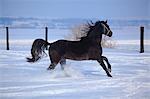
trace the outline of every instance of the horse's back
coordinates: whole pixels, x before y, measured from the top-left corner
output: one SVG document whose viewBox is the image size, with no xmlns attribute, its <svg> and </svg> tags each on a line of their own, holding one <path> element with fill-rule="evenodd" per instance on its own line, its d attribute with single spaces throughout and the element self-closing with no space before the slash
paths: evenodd
<svg viewBox="0 0 150 99">
<path fill-rule="evenodd" d="M 58 40 L 58 41 L 51 43 L 50 49 L 54 50 L 52 49 L 57 50 L 55 49 L 59 50 L 58 49 L 69 51 L 81 52 L 82 53 L 86 51 L 88 49 L 90 48 L 88 47 L 92 46 L 88 43 L 79 41 L 74 41 L 62 40 Z"/>
</svg>

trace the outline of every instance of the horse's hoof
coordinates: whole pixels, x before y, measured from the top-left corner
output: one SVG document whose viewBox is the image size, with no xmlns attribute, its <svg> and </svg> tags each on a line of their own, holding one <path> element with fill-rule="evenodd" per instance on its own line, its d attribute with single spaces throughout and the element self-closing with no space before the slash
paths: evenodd
<svg viewBox="0 0 150 99">
<path fill-rule="evenodd" d="M 112 77 L 112 75 L 110 74 L 106 75 L 109 77 Z"/>
<path fill-rule="evenodd" d="M 54 67 L 48 67 L 47 70 L 54 70 Z"/>
</svg>

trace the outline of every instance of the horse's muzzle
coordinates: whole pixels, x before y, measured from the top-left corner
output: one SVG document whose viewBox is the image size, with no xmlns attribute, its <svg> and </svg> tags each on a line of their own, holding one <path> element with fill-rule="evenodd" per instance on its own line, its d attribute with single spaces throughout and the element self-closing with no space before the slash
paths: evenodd
<svg viewBox="0 0 150 99">
<path fill-rule="evenodd" d="M 108 35 L 110 37 L 111 37 L 113 33 L 112 32 L 111 30 Z"/>
</svg>

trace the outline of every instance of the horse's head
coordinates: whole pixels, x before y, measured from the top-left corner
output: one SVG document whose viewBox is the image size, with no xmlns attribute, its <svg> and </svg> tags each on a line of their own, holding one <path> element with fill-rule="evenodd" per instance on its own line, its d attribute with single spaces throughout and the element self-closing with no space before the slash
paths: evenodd
<svg viewBox="0 0 150 99">
<path fill-rule="evenodd" d="M 100 33 L 101 33 L 107 36 L 111 37 L 113 33 L 112 34 L 111 28 L 110 30 L 108 23 L 107 25 L 107 21 L 98 21 L 95 23 L 95 27 L 97 27 L 97 29 L 99 32 Z"/>
<path fill-rule="evenodd" d="M 108 23 L 107 25 L 107 21 L 97 21 L 93 24 L 94 23 L 90 24 L 89 25 L 89 31 L 87 33 L 87 37 L 94 38 L 102 37 L 102 33 L 103 34 L 107 36 L 111 37 L 113 33 L 112 32 L 110 29 Z"/>
</svg>

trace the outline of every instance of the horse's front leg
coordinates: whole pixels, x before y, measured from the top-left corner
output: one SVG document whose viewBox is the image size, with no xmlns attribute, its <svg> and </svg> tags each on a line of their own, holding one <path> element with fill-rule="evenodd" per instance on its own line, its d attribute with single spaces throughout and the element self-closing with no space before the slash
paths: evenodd
<svg viewBox="0 0 150 99">
<path fill-rule="evenodd" d="M 104 63 L 102 58 L 100 58 L 97 60 L 102 67 L 105 71 L 108 77 L 112 77 L 112 76 L 109 71 L 106 67 L 106 65 Z"/>
<path fill-rule="evenodd" d="M 108 67 L 108 71 L 111 72 L 111 66 L 107 58 L 108 57 L 102 56 L 102 59 L 106 61 Z"/>
</svg>

